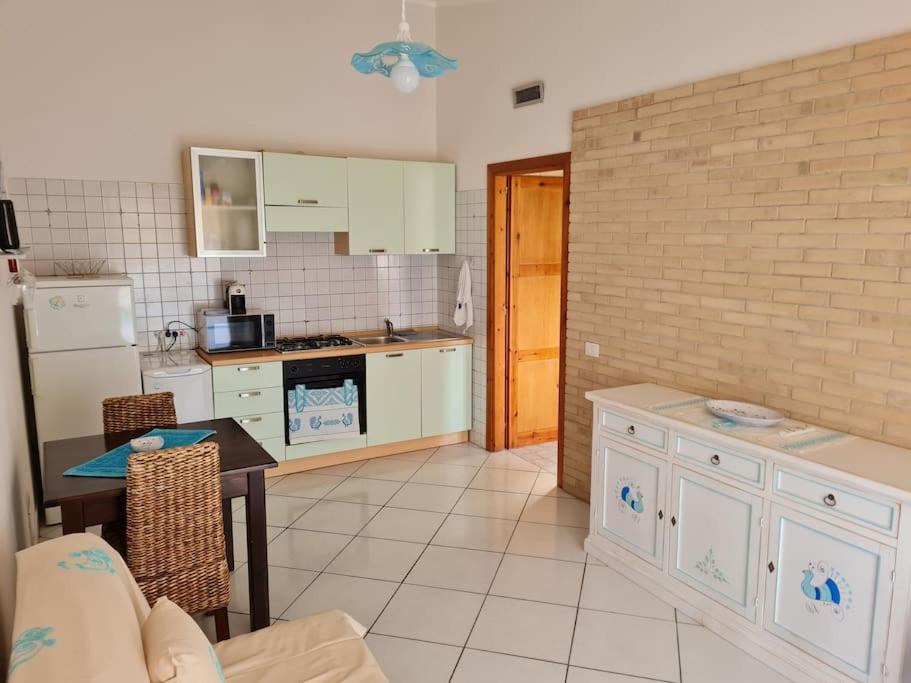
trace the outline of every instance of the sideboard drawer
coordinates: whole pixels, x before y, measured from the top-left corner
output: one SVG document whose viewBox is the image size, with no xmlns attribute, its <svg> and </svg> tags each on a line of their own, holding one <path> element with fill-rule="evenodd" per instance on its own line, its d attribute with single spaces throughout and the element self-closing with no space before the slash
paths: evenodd
<svg viewBox="0 0 911 683">
<path fill-rule="evenodd" d="M 214 410 L 216 418 L 258 415 L 282 411 L 284 406 L 282 388 L 277 387 L 258 389 L 247 389 L 239 391 L 221 392 L 214 393 Z"/>
<path fill-rule="evenodd" d="M 649 424 L 638 419 L 599 409 L 599 422 L 601 429 L 612 434 L 618 435 L 631 442 L 640 443 L 649 447 L 666 453 L 668 434 L 666 429 Z"/>
<path fill-rule="evenodd" d="M 710 471 L 717 472 L 761 488 L 765 483 L 765 462 L 761 459 L 735 453 L 683 436 L 678 435 L 676 442 L 675 455 L 682 460 L 701 466 Z"/>
<path fill-rule="evenodd" d="M 255 439 L 259 440 L 284 436 L 284 412 L 276 412 L 263 414 L 239 416 L 234 418 L 236 422 Z"/>
<path fill-rule="evenodd" d="M 237 365 L 215 366 L 213 370 L 213 392 L 222 392 L 273 387 L 281 387 L 283 382 L 281 362 L 253 362 Z"/>
<path fill-rule="evenodd" d="M 830 483 L 818 478 L 782 468 L 776 468 L 773 487 L 774 493 L 802 503 L 865 527 L 897 536 L 899 512 L 899 506 L 891 501 L 876 498 L 866 493 Z"/>
</svg>

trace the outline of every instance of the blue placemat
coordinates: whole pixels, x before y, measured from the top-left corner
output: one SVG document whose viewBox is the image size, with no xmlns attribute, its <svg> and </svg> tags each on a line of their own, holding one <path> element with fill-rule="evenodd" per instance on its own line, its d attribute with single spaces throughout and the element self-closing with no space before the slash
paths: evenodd
<svg viewBox="0 0 911 683">
<path fill-rule="evenodd" d="M 89 461 L 65 471 L 64 476 L 102 477 L 113 478 L 125 478 L 127 471 L 127 460 L 134 452 L 128 442 Z M 163 449 L 188 446 L 195 444 L 215 434 L 214 430 L 154 429 L 141 436 L 162 436 L 164 440 Z"/>
</svg>

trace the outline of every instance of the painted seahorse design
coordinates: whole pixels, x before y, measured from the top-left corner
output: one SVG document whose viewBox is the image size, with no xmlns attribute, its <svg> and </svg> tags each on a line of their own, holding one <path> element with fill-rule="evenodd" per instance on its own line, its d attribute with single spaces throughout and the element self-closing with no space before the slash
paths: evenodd
<svg viewBox="0 0 911 683">
<path fill-rule="evenodd" d="M 638 488 L 634 490 L 628 485 L 621 487 L 620 495 L 620 499 L 635 512 L 642 513 L 644 510 L 643 498 L 641 492 Z"/>
<path fill-rule="evenodd" d="M 819 605 L 830 607 L 834 616 L 839 620 L 844 619 L 845 613 L 853 606 L 853 593 L 849 583 L 838 571 L 831 569 L 823 562 L 811 562 L 806 570 L 802 571 L 803 579 L 801 585 L 802 592 L 808 598 L 807 607 L 808 611 L 819 614 Z"/>
<path fill-rule="evenodd" d="M 69 555 L 72 561 L 64 561 L 58 562 L 58 567 L 65 569 L 76 569 L 87 571 L 105 572 L 114 575 L 115 571 L 112 558 L 106 551 L 100 548 L 91 548 L 86 550 L 73 552 Z"/>
<path fill-rule="evenodd" d="M 54 645 L 56 640 L 48 636 L 54 631 L 53 627 L 39 627 L 26 629 L 12 645 L 8 672 L 9 676 L 20 666 L 31 660 L 43 649 Z"/>
</svg>

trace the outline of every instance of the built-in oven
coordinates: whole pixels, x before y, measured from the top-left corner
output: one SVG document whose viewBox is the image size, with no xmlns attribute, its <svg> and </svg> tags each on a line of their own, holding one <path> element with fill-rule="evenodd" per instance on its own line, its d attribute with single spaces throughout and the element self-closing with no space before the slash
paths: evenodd
<svg viewBox="0 0 911 683">
<path fill-rule="evenodd" d="M 253 311 L 243 314 L 230 314 L 226 311 L 216 311 L 208 310 L 202 312 L 198 318 L 199 347 L 210 353 L 274 348 L 276 343 L 275 332 L 275 314 Z"/>
<path fill-rule="evenodd" d="M 346 380 L 351 380 L 357 388 L 358 398 L 358 415 L 360 434 L 367 434 L 366 360 L 363 354 L 286 361 L 283 362 L 283 372 L 285 395 L 290 391 L 294 391 L 298 385 L 304 385 L 309 389 L 327 389 L 343 387 Z M 287 399 L 284 403 L 285 417 L 285 443 L 291 445 L 289 430 L 289 403 Z"/>
</svg>

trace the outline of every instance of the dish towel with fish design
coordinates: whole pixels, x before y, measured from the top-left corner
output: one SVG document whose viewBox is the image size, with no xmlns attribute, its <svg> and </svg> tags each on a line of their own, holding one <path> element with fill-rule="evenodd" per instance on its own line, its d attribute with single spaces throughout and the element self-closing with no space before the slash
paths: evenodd
<svg viewBox="0 0 911 683">
<path fill-rule="evenodd" d="M 341 387 L 318 389 L 308 389 L 305 384 L 296 385 L 294 389 L 287 392 L 289 441 L 291 445 L 315 442 L 330 439 L 349 438 L 360 434 L 358 388 L 351 379 L 346 379 Z"/>
</svg>

